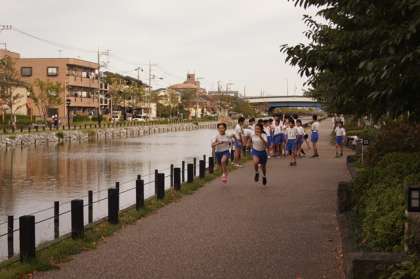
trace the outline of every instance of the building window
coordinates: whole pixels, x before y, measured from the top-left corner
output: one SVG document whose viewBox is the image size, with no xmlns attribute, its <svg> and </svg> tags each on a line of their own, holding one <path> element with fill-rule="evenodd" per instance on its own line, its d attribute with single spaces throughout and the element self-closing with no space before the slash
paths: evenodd
<svg viewBox="0 0 420 279">
<path fill-rule="evenodd" d="M 50 76 L 57 76 L 58 74 L 58 67 L 47 67 L 47 75 Z"/>
<path fill-rule="evenodd" d="M 32 75 L 32 67 L 21 67 L 21 76 L 24 77 L 31 77 Z"/>
</svg>

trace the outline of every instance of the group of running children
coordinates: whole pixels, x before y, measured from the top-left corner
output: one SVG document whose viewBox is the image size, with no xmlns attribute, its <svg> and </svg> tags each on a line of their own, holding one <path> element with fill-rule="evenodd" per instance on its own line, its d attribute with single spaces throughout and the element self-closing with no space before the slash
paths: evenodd
<svg viewBox="0 0 420 279">
<path fill-rule="evenodd" d="M 244 117 L 239 118 L 238 122 L 234 129 L 233 134 L 227 134 L 227 126 L 224 122 L 217 125 L 218 133 L 212 141 L 212 146 L 215 158 L 219 167 L 222 171 L 222 182 L 227 183 L 228 167 L 228 162 L 231 157 L 231 147 L 234 146 L 234 156 L 233 165 L 237 167 L 241 167 L 240 163 L 242 151 L 250 149 L 254 164 L 255 173 L 254 178 L 255 182 L 260 181 L 260 167 L 262 172 L 262 184 L 266 186 L 267 182 L 266 170 L 267 162 L 270 157 L 277 157 L 288 156 L 290 159 L 290 166 L 297 166 L 297 158 L 306 156 L 303 146 L 305 144 L 310 151 L 312 144 L 313 153 L 312 157 L 319 157 L 317 145 L 319 138 L 319 124 L 317 115 L 313 115 L 310 136 L 306 133 L 302 122 L 297 115 L 290 116 L 284 115 L 277 115 L 272 119 L 260 119 L 257 121 L 253 118 L 249 119 L 247 124 Z M 335 127 L 337 150 L 337 157 L 342 156 L 345 131 L 341 122 Z M 309 142 L 310 137 L 311 145 Z"/>
</svg>

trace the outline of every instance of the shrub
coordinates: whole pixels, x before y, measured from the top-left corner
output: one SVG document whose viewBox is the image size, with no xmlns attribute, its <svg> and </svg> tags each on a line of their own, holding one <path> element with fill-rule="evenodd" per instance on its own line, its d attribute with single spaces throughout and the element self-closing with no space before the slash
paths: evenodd
<svg viewBox="0 0 420 279">
<path fill-rule="evenodd" d="M 394 121 L 392 122 L 388 122 L 377 134 L 374 141 L 374 144 L 369 147 L 368 152 L 366 157 L 368 164 L 373 165 L 377 162 L 383 157 L 387 154 L 393 152 L 420 152 L 420 125 L 411 124 L 406 122 L 398 121 Z"/>
<path fill-rule="evenodd" d="M 403 242 L 405 215 L 405 185 L 409 183 L 416 183 L 420 182 L 420 153 L 392 153 L 384 156 L 374 167 L 370 167 L 361 172 L 353 182 L 352 195 L 353 209 L 359 225 L 356 231 L 360 231 L 359 239 L 362 246 L 374 251 L 397 251 L 402 250 Z"/>
<path fill-rule="evenodd" d="M 85 115 L 75 115 L 73 118 L 73 122 L 87 122 L 91 121 L 91 118 L 89 116 Z"/>
</svg>

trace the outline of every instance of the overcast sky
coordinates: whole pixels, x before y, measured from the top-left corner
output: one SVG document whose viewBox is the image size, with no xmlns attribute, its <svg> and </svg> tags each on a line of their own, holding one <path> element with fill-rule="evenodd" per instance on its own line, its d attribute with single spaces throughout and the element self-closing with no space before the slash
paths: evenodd
<svg viewBox="0 0 420 279">
<path fill-rule="evenodd" d="M 285 56 L 279 51 L 279 46 L 286 43 L 294 44 L 305 41 L 303 34 L 305 27 L 302 22 L 304 11 L 285 0 L 175 0 L 120 0 L 116 1 L 102 0 L 37 0 L 2 1 L 0 12 L 0 24 L 9 24 L 23 31 L 64 45 L 63 47 L 53 46 L 26 36 L 15 31 L 0 31 L 0 43 L 7 42 L 8 49 L 19 52 L 24 57 L 59 57 L 61 48 L 61 57 L 76 57 L 96 61 L 95 49 L 111 49 L 108 69 L 135 76 L 136 64 L 145 67 L 149 60 L 159 65 L 153 69 L 157 75 L 163 77 L 163 81 L 153 81 L 153 87 L 161 87 L 184 81 L 187 72 L 195 72 L 202 80 L 202 84 L 209 90 L 216 89 L 218 79 L 224 84 L 228 81 L 234 83 L 233 88 L 242 91 L 246 85 L 248 95 L 259 95 L 263 88 L 266 95 L 286 95 L 286 78 L 289 85 L 289 94 L 301 94 L 303 80 L 297 75 L 297 71 L 284 63 Z M 147 72 L 142 72 L 140 78 L 146 80 Z M 88 51 L 67 48 L 77 47 Z"/>
</svg>

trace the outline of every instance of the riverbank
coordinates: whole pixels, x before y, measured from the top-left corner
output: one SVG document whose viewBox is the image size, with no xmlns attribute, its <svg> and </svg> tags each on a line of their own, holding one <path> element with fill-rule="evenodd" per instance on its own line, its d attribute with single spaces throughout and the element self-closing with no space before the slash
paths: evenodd
<svg viewBox="0 0 420 279">
<path fill-rule="evenodd" d="M 77 143 L 81 143 L 89 141 L 94 141 L 107 140 L 115 138 L 121 138 L 138 137 L 162 133 L 184 131 L 190 131 L 198 129 L 212 129 L 216 128 L 217 121 L 211 121 L 207 122 L 186 122 L 166 124 L 142 125 L 123 126 L 121 127 L 108 125 L 106 128 L 91 128 L 92 126 L 79 127 L 79 129 L 71 130 L 57 130 L 45 131 L 0 135 L 0 150 L 5 149 L 20 148 L 28 146 L 47 145 L 54 145 L 64 142 Z"/>
<path fill-rule="evenodd" d="M 42 244 L 37 253 L 36 259 L 28 262 L 22 263 L 18 261 L 17 257 L 6 261 L 0 264 L 0 279 L 23 278 L 32 278 L 33 271 L 42 271 L 53 270 L 57 268 L 59 264 L 67 262 L 71 260 L 71 256 L 97 248 L 98 245 L 120 230 L 155 212 L 159 209 L 192 194 L 211 181 L 220 177 L 220 173 L 217 169 L 213 174 L 206 173 L 205 178 L 196 177 L 192 183 L 183 183 L 180 191 L 176 191 L 172 188 L 166 190 L 164 199 L 158 200 L 154 197 L 148 198 L 145 202 L 144 207 L 137 211 L 135 205 L 120 211 L 119 218 L 119 224 L 115 225 L 108 223 L 105 217 L 91 225 L 86 226 L 84 237 L 80 239 L 71 239 L 69 233 L 57 240 Z M 229 166 L 230 171 L 236 170 L 235 166 Z M 244 162 L 250 158 L 247 158 L 242 161 Z"/>
</svg>

